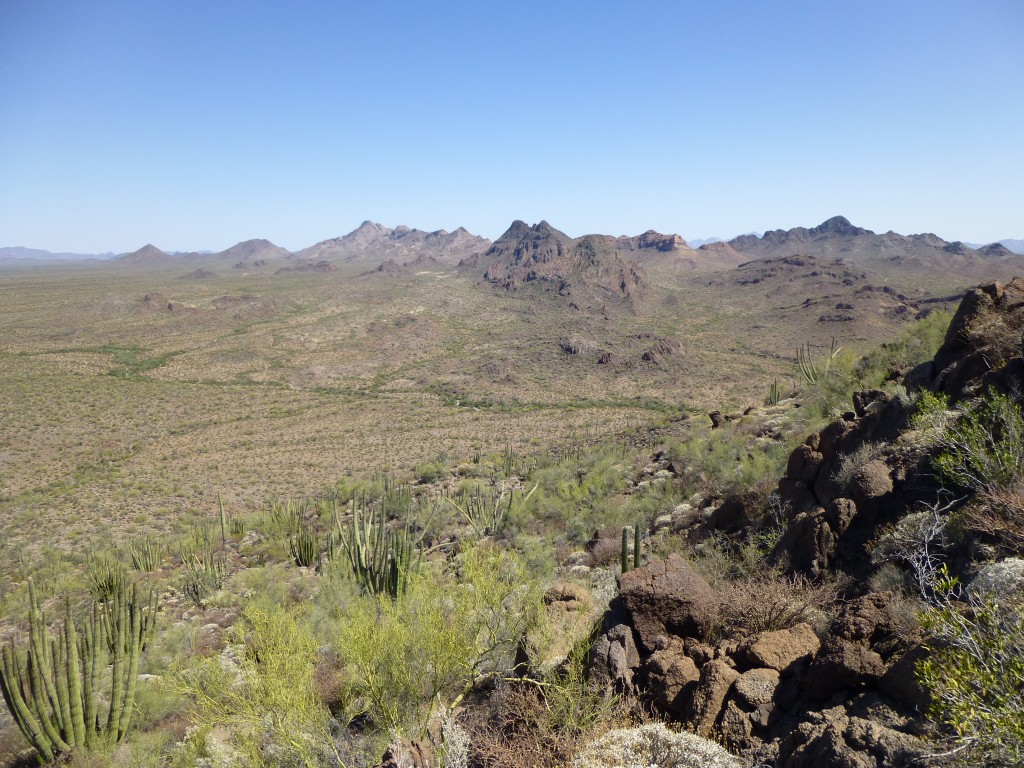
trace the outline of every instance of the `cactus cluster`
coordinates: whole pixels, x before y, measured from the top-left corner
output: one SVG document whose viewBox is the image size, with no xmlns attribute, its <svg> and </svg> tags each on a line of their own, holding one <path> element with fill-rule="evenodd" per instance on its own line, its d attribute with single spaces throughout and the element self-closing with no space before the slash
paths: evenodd
<svg viewBox="0 0 1024 768">
<path fill-rule="evenodd" d="M 836 338 L 833 336 L 829 354 L 826 360 L 824 369 L 821 373 L 814 363 L 811 354 L 810 344 L 807 343 L 797 349 L 797 361 L 800 372 L 806 382 L 812 385 L 818 384 L 821 378 L 828 376 L 832 364 L 835 360 L 842 348 L 837 346 Z"/>
<path fill-rule="evenodd" d="M 364 510 L 353 502 L 351 509 L 351 523 L 346 527 L 338 517 L 337 524 L 340 544 L 344 550 L 356 581 L 365 589 L 374 594 L 385 594 L 395 599 L 405 591 L 410 571 L 419 564 L 419 558 L 414 562 L 412 556 L 414 547 L 411 532 L 411 519 L 407 518 L 405 525 L 399 532 L 388 532 L 387 527 L 386 513 L 382 504 L 375 518 L 372 512 L 364 517 Z"/>
<path fill-rule="evenodd" d="M 97 601 L 80 637 L 72 618 L 70 601 L 66 600 L 65 620 L 53 639 L 38 605 L 34 584 L 29 580 L 30 603 L 28 647 L 23 652 L 7 644 L 3 649 L 0 664 L 0 690 L 13 717 L 25 737 L 36 750 L 41 762 L 50 763 L 77 748 L 89 748 L 120 742 L 127 732 L 133 710 L 140 657 L 155 623 L 156 594 L 141 599 L 136 585 L 128 586 L 122 582 L 110 600 Z M 102 707 L 105 691 L 104 676 L 110 669 L 109 703 Z"/>
<path fill-rule="evenodd" d="M 128 574 L 124 565 L 114 556 L 108 553 L 98 555 L 90 554 L 87 560 L 87 574 L 90 592 L 97 601 L 111 600 L 129 581 Z"/>
<path fill-rule="evenodd" d="M 299 532 L 289 538 L 289 546 L 292 558 L 296 565 L 300 567 L 308 567 L 319 563 L 320 551 L 318 537 L 312 527 L 304 526 Z"/>
<path fill-rule="evenodd" d="M 633 549 L 631 554 L 629 550 L 629 541 L 631 529 L 628 527 L 623 527 L 622 532 L 621 555 L 621 572 L 624 574 L 631 570 L 630 565 L 634 569 L 641 567 L 642 550 L 641 547 L 641 526 L 638 524 L 632 527 Z"/>
<path fill-rule="evenodd" d="M 223 587 L 226 576 L 226 567 L 223 549 L 218 555 L 210 544 L 198 549 L 187 544 L 182 544 L 179 549 L 179 555 L 186 572 L 183 584 L 183 591 L 188 599 L 196 605 L 201 607 L 209 595 Z"/>
<path fill-rule="evenodd" d="M 133 543 L 130 547 L 129 552 L 133 566 L 138 571 L 153 572 L 163 559 L 163 547 L 148 536 L 142 539 Z"/>
<path fill-rule="evenodd" d="M 767 405 L 773 406 L 778 404 L 781 399 L 778 382 L 778 378 L 776 377 L 770 387 L 768 396 L 766 400 Z"/>
<path fill-rule="evenodd" d="M 458 502 L 447 496 L 442 497 L 457 510 L 481 538 L 497 534 L 502 527 L 506 514 L 511 510 L 516 499 L 515 490 L 506 493 L 503 481 L 495 493 L 485 492 L 478 488 L 475 493 L 462 493 Z M 517 500 L 521 504 L 525 503 L 539 487 L 539 482 L 527 493 Z"/>
</svg>

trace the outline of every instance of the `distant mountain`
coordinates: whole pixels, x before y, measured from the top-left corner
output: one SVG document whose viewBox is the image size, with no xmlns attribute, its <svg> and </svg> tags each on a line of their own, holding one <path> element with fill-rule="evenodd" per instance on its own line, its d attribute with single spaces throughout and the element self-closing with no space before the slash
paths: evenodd
<svg viewBox="0 0 1024 768">
<path fill-rule="evenodd" d="M 297 260 L 325 260 L 348 263 L 356 262 L 374 266 L 390 260 L 399 263 L 407 263 L 424 255 L 433 257 L 439 264 L 452 266 L 471 254 L 485 251 L 491 244 L 491 240 L 473 235 L 461 227 L 452 232 L 441 230 L 429 232 L 402 226 L 392 229 L 377 223 L 366 221 L 354 231 L 344 236 L 327 240 L 297 252 L 292 256 Z"/>
<path fill-rule="evenodd" d="M 680 271 L 714 271 L 734 267 L 746 260 L 744 256 L 728 251 L 696 249 L 679 235 L 664 235 L 653 230 L 649 230 L 643 234 L 633 237 L 619 237 L 614 240 L 616 248 L 622 253 L 649 271 L 673 272 Z"/>
<path fill-rule="evenodd" d="M 687 241 L 691 247 L 696 249 L 703 245 L 715 243 L 724 241 L 723 239 L 718 237 L 713 237 L 709 238 L 692 238 Z"/>
<path fill-rule="evenodd" d="M 880 235 L 852 224 L 843 216 L 836 216 L 811 229 L 800 227 L 765 232 L 763 236 L 745 235 L 729 240 L 728 246 L 753 260 L 797 255 L 830 258 L 841 257 L 850 265 L 911 273 L 951 276 L 972 280 L 997 279 L 1010 279 L 1016 274 L 1024 273 L 1024 257 L 1013 253 L 1003 247 L 975 249 L 962 242 L 948 242 L 931 233 L 904 236 L 891 231 Z"/>
<path fill-rule="evenodd" d="M 178 259 L 165 252 L 150 243 L 133 252 L 120 255 L 111 261 L 120 265 L 133 266 L 139 266 L 154 265 L 168 263 L 174 263 Z"/>
<path fill-rule="evenodd" d="M 1024 239 L 1005 239 L 997 242 L 1014 253 L 1024 255 Z"/>
<path fill-rule="evenodd" d="M 487 251 L 480 260 L 487 265 L 483 278 L 490 283 L 513 291 L 532 283 L 551 288 L 560 295 L 600 301 L 611 299 L 634 301 L 640 299 L 649 289 L 640 266 L 621 252 L 617 238 L 599 235 L 590 235 L 574 239 L 543 221 L 531 227 L 518 219 Z M 476 266 L 477 259 L 465 264 Z M 673 244 L 662 241 L 670 250 Z"/>
<path fill-rule="evenodd" d="M 258 261 L 266 261 L 282 259 L 291 255 L 290 251 L 265 239 L 252 239 L 238 243 L 223 251 L 212 254 L 208 258 L 215 260 L 236 263 L 246 264 Z"/>
<path fill-rule="evenodd" d="M 107 260 L 117 256 L 113 253 L 92 254 L 67 252 L 50 252 L 46 250 L 18 247 L 0 247 L 0 261 L 7 260 L 31 260 L 64 261 Z"/>
</svg>

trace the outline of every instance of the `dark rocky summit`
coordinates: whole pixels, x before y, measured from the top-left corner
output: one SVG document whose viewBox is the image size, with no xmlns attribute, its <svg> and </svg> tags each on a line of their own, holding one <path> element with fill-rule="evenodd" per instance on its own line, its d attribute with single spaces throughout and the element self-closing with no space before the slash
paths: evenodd
<svg viewBox="0 0 1024 768">
<path fill-rule="evenodd" d="M 571 296 L 578 292 L 598 299 L 640 300 L 649 289 L 639 266 L 619 253 L 614 238 L 594 235 L 573 239 L 543 221 L 531 227 L 518 219 L 481 258 L 488 265 L 483 277 L 486 282 L 513 291 L 531 283 L 552 289 L 559 295 Z"/>
</svg>

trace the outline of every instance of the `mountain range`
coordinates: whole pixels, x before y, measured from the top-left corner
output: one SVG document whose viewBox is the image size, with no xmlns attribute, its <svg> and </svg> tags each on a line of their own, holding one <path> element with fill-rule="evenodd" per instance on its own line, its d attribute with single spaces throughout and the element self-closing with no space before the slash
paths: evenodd
<svg viewBox="0 0 1024 768">
<path fill-rule="evenodd" d="M 491 240 L 470 233 L 461 227 L 452 232 L 441 230 L 429 232 L 403 226 L 392 228 L 365 220 L 357 229 L 343 236 L 326 240 L 293 253 L 264 239 L 246 240 L 220 252 L 165 252 L 149 244 L 131 254 L 59 252 L 16 246 L 0 247 L 0 262 L 35 261 L 118 261 L 130 263 L 162 260 L 161 255 L 194 261 L 206 259 L 246 263 L 291 257 L 298 259 L 335 259 L 345 262 L 353 261 L 382 263 L 390 259 L 401 263 L 426 251 L 441 263 L 453 264 L 473 253 L 491 246 Z M 931 234 L 902 236 L 892 232 L 881 235 L 852 225 L 843 216 L 837 216 L 815 227 L 744 234 L 727 241 L 717 237 L 687 241 L 678 235 L 662 235 L 651 230 L 635 237 L 613 237 L 619 250 L 633 253 L 639 263 L 655 261 L 654 254 L 674 253 L 677 259 L 661 259 L 668 263 L 675 261 L 691 262 L 690 267 L 710 266 L 715 259 L 707 255 L 692 255 L 697 249 L 727 251 L 720 246 L 727 243 L 734 251 L 753 257 L 768 255 L 786 255 L 799 245 L 805 255 L 822 255 L 821 249 L 844 250 L 844 246 L 828 242 L 836 238 L 861 238 L 854 248 L 845 247 L 845 253 L 869 257 L 866 250 L 884 254 L 907 245 L 912 249 L 930 245 L 954 251 L 961 247 L 995 258 L 1008 258 L 1006 252 L 1024 256 L 1024 239 L 1006 239 L 990 244 L 947 242 Z M 870 237 L 881 238 L 869 244 Z"/>
<path fill-rule="evenodd" d="M 999 243 L 976 247 L 959 241 L 949 242 L 933 234 L 878 233 L 856 226 L 840 215 L 814 226 L 741 235 L 730 240 L 705 242 L 695 249 L 680 236 L 651 230 L 632 237 L 593 234 L 573 239 L 544 220 L 532 226 L 517 220 L 494 242 L 461 229 L 428 232 L 403 226 L 391 228 L 367 220 L 348 234 L 292 252 L 264 239 L 246 240 L 217 253 L 199 252 L 170 254 L 151 244 L 100 262 L 82 262 L 92 257 L 81 254 L 53 254 L 21 248 L 0 248 L 0 261 L 11 264 L 61 260 L 142 268 L 192 264 L 191 279 L 214 279 L 220 266 L 281 275 L 330 272 L 341 267 L 363 268 L 366 274 L 400 279 L 421 271 L 456 269 L 476 275 L 480 282 L 509 290 L 536 287 L 597 307 L 610 300 L 633 303 L 646 297 L 652 284 L 705 273 L 730 272 L 754 262 L 773 262 L 772 276 L 794 271 L 785 258 L 798 256 L 826 263 L 860 272 L 873 284 L 891 284 L 901 290 L 934 293 L 990 279 L 1007 280 L 1024 272 L 1024 256 Z M 757 285 L 749 268 L 720 284 Z"/>
</svg>

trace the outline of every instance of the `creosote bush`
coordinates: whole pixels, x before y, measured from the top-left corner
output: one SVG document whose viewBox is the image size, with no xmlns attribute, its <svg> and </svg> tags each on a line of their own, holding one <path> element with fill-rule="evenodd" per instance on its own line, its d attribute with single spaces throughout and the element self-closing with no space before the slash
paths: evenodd
<svg viewBox="0 0 1024 768">
<path fill-rule="evenodd" d="M 338 622 L 336 652 L 340 660 L 349 697 L 348 716 L 366 715 L 376 730 L 422 736 L 432 716 L 458 703 L 473 686 L 511 671 L 515 647 L 535 615 L 540 601 L 540 587 L 529 578 L 522 561 L 515 553 L 485 542 L 468 548 L 458 558 L 456 575 L 427 569 L 410 576 L 407 590 L 395 599 L 380 595 L 364 594 L 355 599 Z"/>
</svg>

